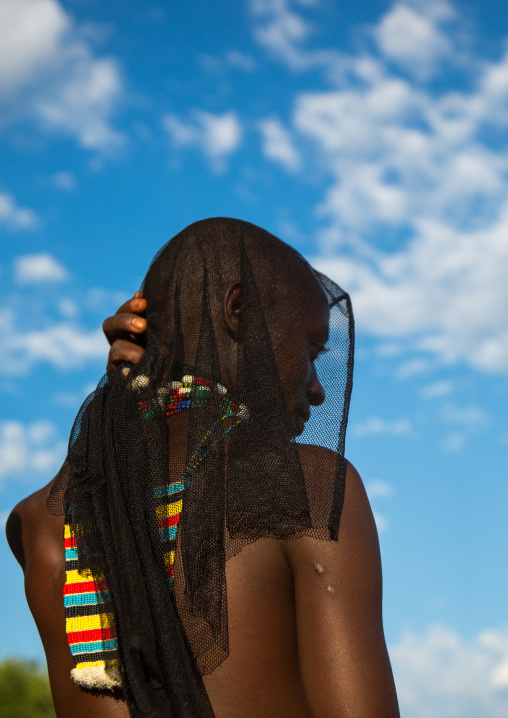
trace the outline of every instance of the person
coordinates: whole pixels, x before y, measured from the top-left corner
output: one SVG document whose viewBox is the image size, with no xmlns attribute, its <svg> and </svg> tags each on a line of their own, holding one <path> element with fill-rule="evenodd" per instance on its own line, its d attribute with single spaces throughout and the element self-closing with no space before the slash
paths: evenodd
<svg viewBox="0 0 508 718">
<path fill-rule="evenodd" d="M 383 632 L 381 563 L 376 528 L 362 481 L 353 466 L 342 457 L 351 388 L 353 324 L 349 298 L 338 286 L 312 269 L 295 250 L 256 226 L 237 220 L 216 218 L 192 224 L 169 242 L 153 260 L 141 292 L 105 321 L 104 330 L 111 344 L 106 376 L 79 412 L 71 436 L 67 460 L 55 480 L 17 505 L 6 522 L 9 545 L 24 571 L 27 600 L 44 645 L 56 711 L 59 718 L 136 716 L 320 718 L 395 718 L 400 714 Z M 87 662 L 70 638 L 62 595 L 75 596 L 71 575 L 76 572 L 97 587 L 93 607 L 109 616 L 102 635 L 97 661 Z M 64 524 L 71 557 L 66 568 L 63 547 Z"/>
</svg>

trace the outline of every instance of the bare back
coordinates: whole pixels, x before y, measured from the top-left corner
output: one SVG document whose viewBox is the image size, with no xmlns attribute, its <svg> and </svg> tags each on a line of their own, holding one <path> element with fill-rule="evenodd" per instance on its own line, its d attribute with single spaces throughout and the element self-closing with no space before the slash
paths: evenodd
<svg viewBox="0 0 508 718">
<path fill-rule="evenodd" d="M 354 469 L 349 466 L 346 481 L 346 497 L 338 543 L 310 539 L 287 541 L 261 539 L 247 547 L 227 563 L 226 570 L 230 656 L 204 682 L 217 718 L 338 718 L 345 716 L 395 718 L 399 715 L 391 671 L 383 635 L 381 616 L 381 574 L 376 530 L 362 483 Z M 24 570 L 26 596 L 44 645 L 55 706 L 59 718 L 83 718 L 90 716 L 120 718 L 129 714 L 120 695 L 90 693 L 79 688 L 69 676 L 74 664 L 66 639 L 62 589 L 65 578 L 63 538 L 63 518 L 51 516 L 46 510 L 46 499 L 50 489 L 50 484 L 18 504 L 8 521 L 7 532 L 11 548 Z"/>
</svg>

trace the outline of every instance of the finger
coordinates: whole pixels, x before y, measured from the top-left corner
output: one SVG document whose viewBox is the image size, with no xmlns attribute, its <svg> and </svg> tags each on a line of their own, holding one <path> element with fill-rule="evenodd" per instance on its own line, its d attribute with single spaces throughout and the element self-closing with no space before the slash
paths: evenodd
<svg viewBox="0 0 508 718">
<path fill-rule="evenodd" d="M 112 344 L 108 357 L 108 362 L 106 368 L 107 372 L 117 368 L 122 362 L 129 362 L 133 364 L 137 364 L 145 352 L 144 348 L 128 341 L 119 339 Z"/>
<path fill-rule="evenodd" d="M 137 291 L 134 296 L 134 297 L 128 300 L 122 305 L 119 308 L 115 314 L 132 312 L 135 313 L 139 313 L 143 312 L 146 308 L 146 301 L 143 297 L 141 291 Z"/>
<path fill-rule="evenodd" d="M 115 315 L 106 319 L 103 324 L 103 331 L 108 341 L 111 345 L 118 339 L 135 338 L 135 335 L 146 333 L 146 320 L 134 313 L 130 312 L 117 312 Z M 141 300 L 145 305 L 147 301 Z"/>
</svg>

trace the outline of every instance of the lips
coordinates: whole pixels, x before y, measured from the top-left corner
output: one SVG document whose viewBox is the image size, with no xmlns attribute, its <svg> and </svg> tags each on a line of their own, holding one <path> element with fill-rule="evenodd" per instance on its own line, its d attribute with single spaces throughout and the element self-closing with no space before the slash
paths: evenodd
<svg viewBox="0 0 508 718">
<path fill-rule="evenodd" d="M 297 436 L 303 433 L 305 428 L 305 424 L 310 418 L 310 411 L 307 410 L 303 411 L 298 411 L 294 413 L 295 432 Z"/>
</svg>

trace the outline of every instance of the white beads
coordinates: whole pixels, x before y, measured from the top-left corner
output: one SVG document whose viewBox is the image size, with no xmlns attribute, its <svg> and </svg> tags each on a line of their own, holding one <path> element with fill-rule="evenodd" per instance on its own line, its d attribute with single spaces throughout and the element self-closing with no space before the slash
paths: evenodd
<svg viewBox="0 0 508 718">
<path fill-rule="evenodd" d="M 215 386 L 215 390 L 218 394 L 223 395 L 224 395 L 227 393 L 227 389 L 222 385 L 218 383 Z"/>
<path fill-rule="evenodd" d="M 142 389 L 146 389 L 149 385 L 149 377 L 145 375 L 139 375 L 133 379 L 132 384 L 132 388 L 138 390 Z"/>
<path fill-rule="evenodd" d="M 245 404 L 241 404 L 238 411 L 237 416 L 242 419 L 244 420 L 248 420 L 249 418 L 249 412 Z"/>
</svg>

